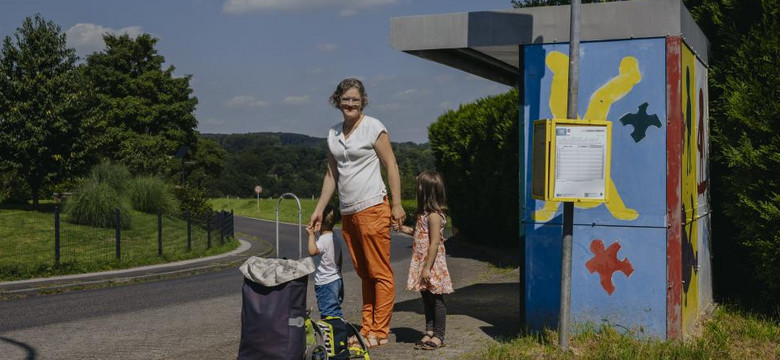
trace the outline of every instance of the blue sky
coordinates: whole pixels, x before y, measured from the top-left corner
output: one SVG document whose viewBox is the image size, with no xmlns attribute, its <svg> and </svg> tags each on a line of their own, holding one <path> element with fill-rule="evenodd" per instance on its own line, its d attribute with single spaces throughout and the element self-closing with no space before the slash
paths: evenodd
<svg viewBox="0 0 780 360">
<path fill-rule="evenodd" d="M 508 87 L 394 50 L 389 43 L 390 17 L 503 9 L 512 7 L 509 0 L 160 0 L 113 1 L 97 0 L 0 0 L 0 37 L 12 35 L 25 17 L 37 12 L 58 24 L 67 35 L 69 44 L 82 57 L 104 47 L 100 34 L 107 32 L 132 34 L 149 33 L 159 39 L 157 49 L 176 70 L 175 75 L 193 74 L 192 86 L 199 101 L 196 113 L 199 123 L 198 130 L 205 133 L 290 132 L 325 137 L 328 127 L 340 121 L 340 113 L 326 102 L 338 81 L 346 77 L 357 77 L 364 81 L 371 103 L 364 113 L 379 118 L 387 126 L 392 141 L 427 142 L 427 126 L 445 111 L 480 98 L 505 92 Z"/>
</svg>

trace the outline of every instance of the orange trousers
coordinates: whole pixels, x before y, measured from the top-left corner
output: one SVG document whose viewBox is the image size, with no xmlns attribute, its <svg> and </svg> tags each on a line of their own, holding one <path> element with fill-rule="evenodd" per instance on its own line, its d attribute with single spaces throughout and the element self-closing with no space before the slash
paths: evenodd
<svg viewBox="0 0 780 360">
<path fill-rule="evenodd" d="M 363 302 L 361 332 L 364 336 L 373 336 L 380 339 L 387 338 L 394 302 L 395 293 L 394 284 L 394 274 L 390 264 L 390 233 L 391 211 L 388 199 L 386 197 L 384 202 L 350 215 L 343 215 L 342 220 L 342 235 L 349 249 L 354 267 L 362 282 L 362 296 Z"/>
</svg>

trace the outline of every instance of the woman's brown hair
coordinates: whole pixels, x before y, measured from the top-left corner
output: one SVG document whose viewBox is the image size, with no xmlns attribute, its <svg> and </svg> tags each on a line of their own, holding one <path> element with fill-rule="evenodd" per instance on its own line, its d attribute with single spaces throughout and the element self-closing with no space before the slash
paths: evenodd
<svg viewBox="0 0 780 360">
<path fill-rule="evenodd" d="M 343 80 L 339 83 L 329 99 L 329 103 L 338 109 L 340 109 L 341 97 L 346 91 L 352 88 L 356 88 L 360 94 L 361 100 L 361 110 L 365 109 L 368 104 L 368 97 L 363 84 L 361 81 L 355 78 L 348 78 Z"/>
</svg>

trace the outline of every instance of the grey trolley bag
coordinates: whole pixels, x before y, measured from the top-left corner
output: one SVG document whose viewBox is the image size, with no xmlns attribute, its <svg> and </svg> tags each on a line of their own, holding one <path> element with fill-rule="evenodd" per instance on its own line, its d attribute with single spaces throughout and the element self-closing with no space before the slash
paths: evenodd
<svg viewBox="0 0 780 360">
<path fill-rule="evenodd" d="M 237 359 L 302 359 L 305 351 L 305 339 L 306 297 L 308 282 L 308 275 L 316 271 L 312 257 L 301 258 L 301 209 L 300 202 L 296 196 L 287 192 L 280 197 L 276 209 L 276 258 L 249 257 L 239 268 L 245 277 L 242 292 L 241 337 Z M 294 260 L 279 258 L 279 204 L 284 197 L 293 197 L 298 204 L 299 232 L 299 260 Z"/>
</svg>

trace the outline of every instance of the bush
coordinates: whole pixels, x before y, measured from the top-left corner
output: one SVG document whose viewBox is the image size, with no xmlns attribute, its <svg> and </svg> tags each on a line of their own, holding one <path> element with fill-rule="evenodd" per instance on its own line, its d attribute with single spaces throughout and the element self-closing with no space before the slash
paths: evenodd
<svg viewBox="0 0 780 360">
<path fill-rule="evenodd" d="M 118 206 L 120 210 L 120 219 L 123 229 L 129 229 L 131 225 L 130 214 L 131 209 L 127 202 L 121 199 L 117 191 L 106 183 L 102 183 L 98 182 L 93 179 L 86 179 L 81 184 L 75 194 L 65 201 L 63 213 L 66 215 L 66 220 L 75 224 L 107 228 L 114 228 L 115 210 Z"/>
<path fill-rule="evenodd" d="M 212 208 L 208 203 L 204 193 L 206 193 L 205 189 L 185 185 L 183 186 L 177 186 L 173 188 L 173 193 L 179 204 L 179 208 L 182 218 L 188 210 L 192 216 L 201 216 L 210 212 Z"/>
<path fill-rule="evenodd" d="M 436 162 L 436 167 L 443 176 L 448 200 L 449 214 L 454 224 L 468 241 L 497 245 L 516 245 L 519 240 L 519 197 L 518 190 L 519 178 L 518 141 L 519 137 L 518 120 L 518 90 L 512 90 L 504 94 L 481 99 L 474 103 L 460 106 L 457 111 L 450 111 L 441 116 L 429 128 L 429 139 Z"/>
<path fill-rule="evenodd" d="M 162 180 L 156 177 L 135 177 L 127 183 L 127 187 L 126 194 L 133 209 L 147 213 L 155 213 L 160 209 L 167 213 L 177 209 L 177 203 L 167 184 Z"/>
<path fill-rule="evenodd" d="M 117 192 L 122 193 L 131 175 L 125 166 L 105 161 L 95 166 L 91 169 L 90 177 L 94 182 L 106 184 Z"/>
</svg>

